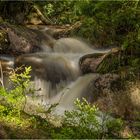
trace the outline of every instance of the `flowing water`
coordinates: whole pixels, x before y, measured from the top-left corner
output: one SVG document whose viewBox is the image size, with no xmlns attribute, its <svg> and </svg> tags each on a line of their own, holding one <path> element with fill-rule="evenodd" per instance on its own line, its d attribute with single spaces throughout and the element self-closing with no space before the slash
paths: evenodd
<svg viewBox="0 0 140 140">
<path fill-rule="evenodd" d="M 3 56 L 0 57 L 2 59 L 9 60 L 9 63 L 13 64 L 13 61 L 15 66 L 20 66 L 23 64 L 27 66 L 32 66 L 32 81 L 37 92 L 35 92 L 36 100 L 34 100 L 34 103 L 46 104 L 50 104 L 59 103 L 58 107 L 57 107 L 59 114 L 62 110 L 62 112 L 67 109 L 71 109 L 74 108 L 74 101 L 78 98 L 80 99 L 84 97 L 85 98 L 89 101 L 93 101 L 93 88 L 90 84 L 99 76 L 96 74 L 92 74 L 82 75 L 80 70 L 79 67 L 79 59 L 83 56 L 87 54 L 94 53 L 103 53 L 107 51 L 105 51 L 97 50 L 93 49 L 87 44 L 81 40 L 73 38 L 62 38 L 60 39 L 55 41 L 54 46 L 53 48 L 49 48 L 47 44 L 46 47 L 44 42 L 41 47 L 46 48 L 41 52 L 29 54 L 25 54 L 20 56 L 14 60 L 14 58 Z M 31 102 L 32 99 L 29 96 L 29 101 L 27 102 Z"/>
<path fill-rule="evenodd" d="M 73 82 L 62 90 L 62 91 L 50 100 L 51 105 L 52 104 L 57 103 L 59 103 L 58 107 L 55 111 L 58 113 L 56 114 L 62 114 L 65 109 L 69 110 L 74 109 L 74 102 L 77 98 L 81 100 L 83 98 L 85 98 L 88 102 L 92 102 L 93 101 L 94 93 L 94 88 L 93 86 L 94 80 L 100 75 L 96 74 L 89 74 L 82 76 L 78 77 L 78 79 L 77 80 Z"/>
</svg>

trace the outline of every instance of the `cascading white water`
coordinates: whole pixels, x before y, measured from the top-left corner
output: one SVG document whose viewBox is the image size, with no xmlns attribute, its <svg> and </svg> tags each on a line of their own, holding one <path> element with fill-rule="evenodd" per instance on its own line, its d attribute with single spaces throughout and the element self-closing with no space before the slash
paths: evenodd
<svg viewBox="0 0 140 140">
<path fill-rule="evenodd" d="M 16 64 L 20 65 L 24 64 L 30 66 L 32 66 L 33 71 L 32 69 L 33 80 L 37 89 L 42 89 L 39 92 L 40 95 L 44 95 L 45 97 L 49 98 L 55 95 L 60 91 L 67 85 L 69 84 L 80 76 L 81 73 L 79 68 L 78 59 L 81 55 L 82 54 L 75 54 L 51 53 L 52 54 L 44 53 L 35 53 L 33 54 L 29 54 L 20 56 L 16 61 Z"/>
<path fill-rule="evenodd" d="M 57 104 L 58 102 L 58 106 L 56 107 L 54 112 L 58 115 L 62 115 L 63 114 L 65 110 L 70 110 L 74 109 L 74 102 L 77 98 L 81 100 L 83 98 L 85 98 L 88 102 L 92 102 L 94 98 L 94 84 L 95 80 L 99 77 L 99 74 L 86 74 L 86 75 L 78 77 L 77 80 L 74 81 L 69 84 L 59 92 L 58 92 L 56 96 L 52 96 L 54 97 L 47 99 L 49 98 L 36 98 L 35 101 L 36 106 L 38 104 L 42 105 L 41 104 L 46 106 L 46 108 L 51 104 Z M 30 101 L 31 103 L 31 98 Z"/>
<path fill-rule="evenodd" d="M 54 52 L 65 53 L 80 53 L 84 55 L 84 54 L 93 53 L 100 53 L 109 51 L 109 48 L 107 51 L 107 49 L 105 50 L 93 49 L 93 46 L 84 42 L 83 40 L 74 38 L 62 38 L 58 40 L 57 40 L 54 45 L 53 50 Z"/>
<path fill-rule="evenodd" d="M 42 104 L 49 103 L 53 104 L 54 103 L 58 103 L 59 101 L 59 107 L 58 111 L 61 107 L 62 110 L 69 109 L 73 108 L 74 103 L 73 105 L 75 99 L 84 97 L 89 101 L 91 101 L 93 97 L 93 92 L 91 87 L 90 89 L 90 82 L 91 82 L 99 75 L 93 74 L 91 74 L 82 76 L 79 67 L 79 59 L 86 54 L 95 53 L 102 53 L 106 51 L 103 51 L 95 50 L 91 48 L 84 42 L 83 41 L 72 38 L 63 38 L 56 41 L 53 47 L 53 49 L 47 49 L 48 45 L 46 46 L 45 47 L 44 52 L 35 53 L 29 54 L 25 54 L 18 57 L 15 61 L 15 66 L 22 66 L 20 65 L 24 64 L 27 66 L 32 66 L 32 80 L 34 84 L 35 90 L 37 90 L 35 93 L 36 98 L 35 102 L 42 103 Z"/>
<path fill-rule="evenodd" d="M 68 53 L 68 52 L 71 53 L 87 53 L 93 51 L 88 45 L 81 40 L 76 39 L 72 38 L 62 38 L 57 41 L 56 42 L 54 46 L 54 50 L 55 52 L 59 52 Z"/>
<path fill-rule="evenodd" d="M 100 76 L 97 74 L 86 74 L 88 75 L 81 76 L 74 82 L 69 85 L 63 89 L 63 90 L 50 100 L 50 104 L 52 104 L 59 103 L 58 107 L 56 109 L 57 114 L 62 114 L 65 109 L 69 110 L 74 109 L 74 102 L 77 98 L 81 100 L 83 98 L 85 98 L 87 101 L 92 102 L 93 100 L 94 95 L 93 91 L 94 93 L 94 89 L 93 85 L 94 81 L 95 80 Z"/>
</svg>

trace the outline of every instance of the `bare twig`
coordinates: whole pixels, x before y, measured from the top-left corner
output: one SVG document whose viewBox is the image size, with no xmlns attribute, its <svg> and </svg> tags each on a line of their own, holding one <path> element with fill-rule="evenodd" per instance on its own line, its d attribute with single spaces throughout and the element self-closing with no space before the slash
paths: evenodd
<svg viewBox="0 0 140 140">
<path fill-rule="evenodd" d="M 0 73 L 1 77 L 0 78 L 0 82 L 2 86 L 3 87 L 4 87 L 3 76 L 3 74 L 2 65 L 0 61 Z"/>
</svg>

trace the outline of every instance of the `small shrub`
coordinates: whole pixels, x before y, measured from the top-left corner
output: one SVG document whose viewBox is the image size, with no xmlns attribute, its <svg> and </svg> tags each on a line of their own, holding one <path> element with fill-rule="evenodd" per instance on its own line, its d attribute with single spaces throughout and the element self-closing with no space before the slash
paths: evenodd
<svg viewBox="0 0 140 140">
<path fill-rule="evenodd" d="M 10 72 L 10 79 L 13 85 L 13 88 L 12 89 L 8 91 L 8 90 L 2 87 L 0 87 L 0 95 L 1 97 L 0 104 L 2 104 L 8 107 L 10 107 L 14 109 L 19 111 L 19 115 L 20 114 L 20 110 L 24 110 L 24 109 L 26 102 L 26 94 L 33 93 L 34 91 L 34 89 L 32 88 L 30 80 L 31 76 L 29 75 L 31 71 L 31 67 L 25 67 L 25 69 L 23 73 L 18 73 L 21 68 L 14 70 Z"/>
<path fill-rule="evenodd" d="M 89 138 L 94 138 L 98 139 L 103 138 L 118 138 L 119 136 L 119 131 L 121 130 L 123 122 L 119 119 L 114 119 L 107 115 L 100 113 L 97 107 L 92 105 L 89 103 L 84 99 L 83 99 L 82 103 L 81 101 L 77 99 L 75 103 L 75 104 L 77 108 L 76 110 L 68 111 L 65 112 L 65 115 L 63 124 L 61 128 L 54 133 L 52 137 L 55 138 L 67 138 L 71 139 L 76 138 L 80 139 Z"/>
</svg>

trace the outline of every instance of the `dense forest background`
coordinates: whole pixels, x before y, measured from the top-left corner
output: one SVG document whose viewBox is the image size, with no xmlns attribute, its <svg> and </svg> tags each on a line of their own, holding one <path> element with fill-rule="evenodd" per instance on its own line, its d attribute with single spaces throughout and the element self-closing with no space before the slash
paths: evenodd
<svg viewBox="0 0 140 140">
<path fill-rule="evenodd" d="M 38 14 L 43 24 L 62 25 L 68 24 L 72 25 L 74 24 L 79 21 L 80 25 L 72 32 L 72 34 L 80 36 L 89 40 L 93 43 L 100 47 L 118 46 L 124 48 L 133 48 L 133 50 L 139 49 L 140 37 L 140 33 L 139 29 L 140 23 L 139 21 L 140 17 L 140 1 L 91 1 L 93 0 L 71 1 L 65 0 L 63 1 L 24 1 L 20 2 L 16 1 L 17 2 L 1 1 L 0 4 L 0 11 L 1 17 L 5 20 L 7 20 L 12 23 L 25 24 L 27 20 L 29 20 Z"/>
</svg>

